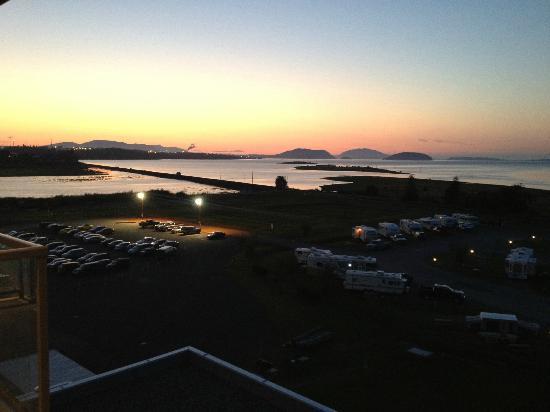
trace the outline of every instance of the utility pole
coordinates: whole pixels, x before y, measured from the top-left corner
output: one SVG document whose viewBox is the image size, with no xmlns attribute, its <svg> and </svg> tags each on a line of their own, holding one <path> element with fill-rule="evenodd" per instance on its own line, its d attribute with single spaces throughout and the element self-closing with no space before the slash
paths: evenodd
<svg viewBox="0 0 550 412">
<path fill-rule="evenodd" d="M 254 184 L 254 174 L 252 170 L 252 184 Z"/>
</svg>

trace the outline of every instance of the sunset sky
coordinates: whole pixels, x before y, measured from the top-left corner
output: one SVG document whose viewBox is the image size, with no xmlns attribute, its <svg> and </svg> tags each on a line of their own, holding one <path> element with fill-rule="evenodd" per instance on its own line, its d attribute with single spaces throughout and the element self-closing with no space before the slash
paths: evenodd
<svg viewBox="0 0 550 412">
<path fill-rule="evenodd" d="M 0 7 L 0 145 L 7 144 L 11 135 L 17 144 L 47 144 L 53 142 L 104 139 L 185 147 L 194 142 L 200 151 L 242 150 L 251 153 L 274 153 L 296 147 L 322 148 L 334 153 L 357 147 L 368 147 L 386 152 L 421 151 L 435 155 L 454 154 L 493 154 L 526 156 L 550 154 L 550 1 L 446 1 L 288 0 L 266 1 L 12 0 Z"/>
</svg>

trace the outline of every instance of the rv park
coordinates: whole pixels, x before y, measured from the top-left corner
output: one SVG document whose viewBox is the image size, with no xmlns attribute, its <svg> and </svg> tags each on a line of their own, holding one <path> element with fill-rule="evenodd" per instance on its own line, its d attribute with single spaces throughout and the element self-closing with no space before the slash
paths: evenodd
<svg viewBox="0 0 550 412">
<path fill-rule="evenodd" d="M 376 410 L 461 409 L 469 408 L 511 410 L 527 407 L 546 411 L 550 405 L 548 368 L 550 364 L 550 291 L 549 264 L 550 234 L 543 215 L 494 215 L 425 202 L 407 203 L 380 198 L 309 191 L 205 195 L 199 211 L 194 197 L 162 192 L 145 193 L 143 220 L 136 193 L 49 199 L 2 200 L 2 232 L 30 233 L 83 250 L 73 256 L 104 252 L 105 266 L 75 273 L 76 265 L 49 269 L 50 335 L 51 345 L 93 372 L 105 371 L 187 345 L 196 346 L 341 411 L 372 408 Z M 518 247 L 531 248 L 537 261 L 527 279 L 511 279 L 506 272 L 506 257 Z M 106 237 L 136 244 L 163 240 L 148 253 L 114 249 L 104 242 Z M 73 236 L 100 227 L 113 229 L 105 238 L 88 241 Z M 146 219 L 176 224 L 165 232 L 138 225 Z M 424 216 L 439 222 L 450 219 L 449 227 L 429 228 L 429 220 L 416 227 Z M 433 286 L 447 285 L 457 294 L 437 295 Z M 181 226 L 201 228 L 201 233 L 182 235 Z M 367 231 L 374 227 L 373 238 L 361 239 L 360 231 Z M 390 291 L 378 287 L 377 281 L 392 281 Z M 225 232 L 225 238 L 207 239 L 210 232 Z M 165 242 L 175 246 L 166 253 L 159 252 Z M 106 269 L 107 264 L 118 259 L 123 265 Z M 78 230 L 70 234 L 61 231 L 62 225 Z M 361 287 L 348 276 L 358 275 Z M 308 251 L 305 258 L 298 257 L 298 251 Z M 379 223 L 396 223 L 397 229 Z M 49 229 L 47 222 L 60 224 Z"/>
</svg>

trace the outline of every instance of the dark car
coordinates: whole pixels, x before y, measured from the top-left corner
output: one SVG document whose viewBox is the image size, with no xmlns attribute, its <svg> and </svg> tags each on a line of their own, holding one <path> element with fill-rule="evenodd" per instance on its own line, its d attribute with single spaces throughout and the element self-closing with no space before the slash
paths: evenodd
<svg viewBox="0 0 550 412">
<path fill-rule="evenodd" d="M 28 241 L 30 241 L 34 243 L 42 245 L 46 245 L 48 242 L 48 238 L 43 236 L 37 236 L 32 238 Z"/>
<path fill-rule="evenodd" d="M 112 270 L 120 270 L 129 267 L 130 263 L 130 258 L 118 258 L 113 260 L 105 266 L 107 267 L 105 268 Z"/>
<path fill-rule="evenodd" d="M 139 225 L 141 228 L 152 227 L 159 224 L 161 222 L 150 219 L 142 221 L 141 222 L 140 220 Z"/>
<path fill-rule="evenodd" d="M 219 240 L 227 238 L 225 232 L 217 231 L 216 231 L 208 234 L 207 237 L 210 240 Z"/>
<path fill-rule="evenodd" d="M 24 232 L 26 233 L 21 233 L 15 236 L 18 238 L 23 240 L 27 240 L 27 241 L 32 238 L 36 236 L 36 234 L 31 232 Z"/>
<path fill-rule="evenodd" d="M 94 262 L 105 259 L 109 258 L 109 254 L 107 253 L 97 253 L 90 257 L 84 262 L 87 263 Z"/>
<path fill-rule="evenodd" d="M 184 235 L 200 234 L 201 233 L 201 229 L 200 227 L 192 226 L 182 226 L 180 230 L 181 234 Z"/>
<path fill-rule="evenodd" d="M 89 259 L 98 254 L 99 253 L 91 252 L 93 253 L 89 253 L 77 259 L 78 262 L 83 263 L 84 263 Z"/>
<path fill-rule="evenodd" d="M 73 275 L 80 275 L 100 272 L 106 268 L 106 266 L 112 261 L 109 259 L 104 259 L 97 261 L 83 264 L 72 272 Z"/>
<path fill-rule="evenodd" d="M 56 248 L 60 246 L 65 245 L 65 243 L 61 241 L 53 241 L 55 242 L 51 242 L 46 245 L 49 251 L 51 251 Z"/>
<path fill-rule="evenodd" d="M 440 300 L 446 300 L 453 301 L 459 303 L 464 302 L 465 298 L 465 293 L 461 290 L 454 289 L 447 285 L 439 284 L 434 284 L 433 286 L 423 287 L 420 290 L 420 296 L 427 299 Z"/>
<path fill-rule="evenodd" d="M 73 271 L 81 265 L 77 262 L 73 261 L 66 261 L 57 266 L 57 273 L 60 274 L 64 274 L 73 272 Z"/>
<path fill-rule="evenodd" d="M 104 227 L 104 228 L 95 232 L 96 233 L 103 235 L 111 235 L 114 231 L 114 229 L 109 227 Z"/>
<path fill-rule="evenodd" d="M 76 259 L 81 257 L 87 254 L 88 253 L 85 249 L 81 248 L 75 248 L 61 254 L 61 257 L 72 259 Z"/>
</svg>

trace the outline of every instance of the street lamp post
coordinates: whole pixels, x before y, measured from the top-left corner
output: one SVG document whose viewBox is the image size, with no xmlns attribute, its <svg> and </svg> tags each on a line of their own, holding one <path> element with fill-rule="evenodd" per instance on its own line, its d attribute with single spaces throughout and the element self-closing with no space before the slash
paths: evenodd
<svg viewBox="0 0 550 412">
<path fill-rule="evenodd" d="M 143 192 L 139 192 L 138 194 L 137 192 L 137 196 L 141 201 L 141 217 L 143 220 L 144 216 L 144 205 L 145 193 Z"/>
<path fill-rule="evenodd" d="M 201 207 L 203 203 L 203 199 L 200 197 L 198 197 L 194 199 L 194 202 L 198 209 L 198 224 L 200 228 L 201 226 Z"/>
</svg>

